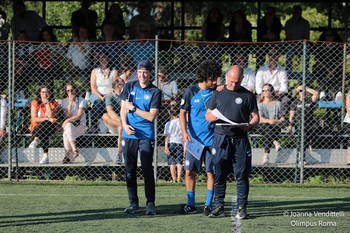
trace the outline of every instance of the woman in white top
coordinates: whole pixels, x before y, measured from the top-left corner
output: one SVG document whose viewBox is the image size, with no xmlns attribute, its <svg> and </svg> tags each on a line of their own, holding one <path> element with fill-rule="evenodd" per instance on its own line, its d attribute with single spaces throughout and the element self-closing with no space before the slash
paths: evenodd
<svg viewBox="0 0 350 233">
<path fill-rule="evenodd" d="M 98 121 L 102 116 L 105 109 L 105 99 L 106 95 L 111 94 L 113 90 L 112 83 L 118 78 L 118 74 L 117 70 L 110 68 L 108 54 L 106 53 L 101 53 L 99 56 L 99 60 L 100 66 L 92 70 L 90 82 L 92 94 L 90 97 L 90 101 L 93 105 L 91 115 L 91 126 L 93 132 L 97 130 Z"/>
<path fill-rule="evenodd" d="M 65 156 L 62 163 L 67 163 L 74 162 L 75 159 L 79 154 L 78 150 L 76 146 L 76 139 L 81 136 L 86 132 L 86 116 L 85 112 L 86 104 L 85 99 L 81 97 L 76 95 L 76 87 L 71 83 L 67 83 L 64 90 L 66 98 L 62 99 L 62 109 L 64 110 L 65 120 L 62 125 L 63 130 L 63 138 L 65 150 Z"/>
</svg>

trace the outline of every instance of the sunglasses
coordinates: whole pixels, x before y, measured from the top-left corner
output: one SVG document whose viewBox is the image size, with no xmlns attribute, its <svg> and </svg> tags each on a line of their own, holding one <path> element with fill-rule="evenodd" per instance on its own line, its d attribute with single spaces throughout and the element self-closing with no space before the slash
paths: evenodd
<svg viewBox="0 0 350 233">
<path fill-rule="evenodd" d="M 73 89 L 67 89 L 66 92 L 68 93 L 69 92 L 73 92 L 75 90 Z"/>
<path fill-rule="evenodd" d="M 262 89 L 262 92 L 271 92 L 271 89 Z"/>
</svg>

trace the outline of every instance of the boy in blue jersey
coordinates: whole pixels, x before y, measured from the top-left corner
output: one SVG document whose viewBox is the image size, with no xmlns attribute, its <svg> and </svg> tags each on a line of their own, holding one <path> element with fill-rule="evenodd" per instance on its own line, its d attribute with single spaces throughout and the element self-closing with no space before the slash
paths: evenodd
<svg viewBox="0 0 350 233">
<path fill-rule="evenodd" d="M 210 122 L 216 123 L 215 130 L 215 135 L 212 147 L 213 159 L 215 170 L 214 195 L 214 208 L 208 217 L 224 217 L 224 201 L 226 190 L 227 175 L 232 173 L 232 167 L 236 178 L 237 200 L 237 208 L 236 218 L 241 219 L 248 218 L 246 207 L 248 203 L 249 183 L 248 177 L 251 169 L 251 149 L 248 138 L 247 132 L 259 124 L 259 116 L 257 103 L 255 95 L 240 85 L 243 79 L 243 69 L 236 65 L 229 68 L 227 75 L 227 83 L 221 91 L 215 91 L 208 104 L 208 110 L 205 118 Z M 227 125 L 216 117 L 211 111 L 215 109 L 219 110 L 225 117 L 234 122 L 243 124 L 239 126 L 233 125 Z"/>
<path fill-rule="evenodd" d="M 137 180 L 136 173 L 138 152 L 140 155 L 141 164 L 145 187 L 145 195 L 147 200 L 146 205 L 146 215 L 155 215 L 155 184 L 153 166 L 152 167 L 155 134 L 154 127 L 154 121 L 158 114 L 161 106 L 161 91 L 150 82 L 150 78 L 153 67 L 149 61 L 143 60 L 138 64 L 137 69 L 138 80 L 126 83 L 120 96 L 122 102 L 120 114 L 123 128 L 122 135 L 122 146 L 124 158 L 126 174 L 127 187 L 130 205 L 125 211 L 126 213 L 133 214 L 140 211 L 139 206 L 139 201 L 137 193 Z"/>
<path fill-rule="evenodd" d="M 187 203 L 183 208 L 183 212 L 189 214 L 197 213 L 197 206 L 195 200 L 195 191 L 196 173 L 201 170 L 202 162 L 205 161 L 207 176 L 207 196 L 203 213 L 204 215 L 208 215 L 210 211 L 213 194 L 214 179 L 213 170 L 212 156 L 210 152 L 213 141 L 214 127 L 210 123 L 205 120 L 205 116 L 207 108 L 207 104 L 212 95 L 213 91 L 216 87 L 217 81 L 220 77 L 222 72 L 220 64 L 211 60 L 206 60 L 200 64 L 197 70 L 198 83 L 186 90 L 181 101 L 180 117 L 180 121 L 184 142 L 190 141 L 194 139 L 205 146 L 203 151 L 199 160 L 188 151 L 186 151 L 185 158 L 185 172 L 187 195 Z"/>
</svg>

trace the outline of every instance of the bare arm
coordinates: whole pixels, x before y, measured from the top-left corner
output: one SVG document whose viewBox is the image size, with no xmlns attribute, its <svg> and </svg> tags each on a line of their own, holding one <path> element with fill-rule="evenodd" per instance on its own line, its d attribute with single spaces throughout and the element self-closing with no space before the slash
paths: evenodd
<svg viewBox="0 0 350 233">
<path fill-rule="evenodd" d="M 138 108 L 137 107 L 135 113 L 142 117 L 143 118 L 151 122 L 153 122 L 157 116 L 159 112 L 159 109 L 153 108 L 151 108 L 149 112 L 142 110 Z M 126 110 L 131 110 L 135 107 L 132 103 L 127 100 L 125 101 L 124 102 L 124 106 Z"/>
<path fill-rule="evenodd" d="M 184 142 L 189 141 L 191 141 L 191 139 L 188 133 L 187 128 L 187 113 L 189 113 L 185 110 L 184 109 L 180 109 L 179 117 L 180 119 L 180 124 L 183 136 L 183 138 Z"/>
<path fill-rule="evenodd" d="M 135 131 L 133 127 L 127 124 L 127 118 L 126 116 L 128 112 L 128 110 L 125 106 L 125 102 L 127 102 L 123 100 L 122 103 L 120 112 L 120 116 L 122 121 L 122 125 L 126 133 L 130 135 L 133 134 L 135 134 Z"/>
<path fill-rule="evenodd" d="M 120 116 L 116 113 L 111 105 L 109 105 L 106 107 L 107 113 L 113 120 L 114 120 L 118 122 L 118 126 L 122 126 L 121 120 Z"/>
<path fill-rule="evenodd" d="M 219 119 L 213 115 L 210 109 L 208 109 L 205 116 L 206 120 L 211 123 L 216 121 Z"/>
<path fill-rule="evenodd" d="M 105 97 L 100 94 L 97 88 L 96 79 L 97 79 L 96 74 L 96 69 L 92 69 L 94 70 L 91 72 L 90 84 L 91 82 L 90 86 L 91 84 L 91 91 L 99 98 L 100 98 L 103 102 Z"/>
</svg>

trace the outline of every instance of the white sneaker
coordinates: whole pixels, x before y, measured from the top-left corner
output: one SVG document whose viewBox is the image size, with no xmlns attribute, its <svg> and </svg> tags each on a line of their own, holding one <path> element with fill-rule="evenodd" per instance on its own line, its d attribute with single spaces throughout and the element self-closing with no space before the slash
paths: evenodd
<svg viewBox="0 0 350 233">
<path fill-rule="evenodd" d="M 268 153 L 264 153 L 263 160 L 263 165 L 265 165 L 269 163 L 269 154 Z"/>
<path fill-rule="evenodd" d="M 325 99 L 326 95 L 324 91 L 321 91 L 319 96 L 320 100 L 321 100 Z"/>
<path fill-rule="evenodd" d="M 275 146 L 276 152 L 279 152 L 281 149 L 281 145 L 278 141 L 274 140 L 273 143 Z"/>
<path fill-rule="evenodd" d="M 36 148 L 38 144 L 36 140 L 33 140 L 28 147 L 28 148 L 32 148 L 32 149 Z"/>
<path fill-rule="evenodd" d="M 44 153 L 42 159 L 40 160 L 40 164 L 49 164 L 49 159 L 47 153 Z"/>
<path fill-rule="evenodd" d="M 340 91 L 338 92 L 337 93 L 335 97 L 335 100 L 342 100 L 343 99 L 342 94 Z"/>
</svg>

